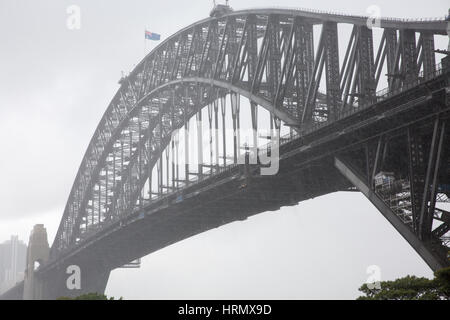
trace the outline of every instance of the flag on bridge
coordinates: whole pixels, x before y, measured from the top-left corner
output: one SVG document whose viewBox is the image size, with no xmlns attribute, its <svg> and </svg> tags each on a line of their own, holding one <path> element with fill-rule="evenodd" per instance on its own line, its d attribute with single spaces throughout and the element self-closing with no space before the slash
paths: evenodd
<svg viewBox="0 0 450 320">
<path fill-rule="evenodd" d="M 161 37 L 159 34 L 153 33 L 149 31 L 145 31 L 145 39 L 152 40 L 154 40 L 159 41 Z"/>
</svg>

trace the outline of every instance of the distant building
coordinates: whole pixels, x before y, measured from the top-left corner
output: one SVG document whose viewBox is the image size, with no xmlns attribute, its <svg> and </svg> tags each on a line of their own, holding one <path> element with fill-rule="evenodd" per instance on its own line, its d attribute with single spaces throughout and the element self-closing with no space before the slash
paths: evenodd
<svg viewBox="0 0 450 320">
<path fill-rule="evenodd" d="M 27 248 L 26 244 L 18 239 L 18 236 L 12 236 L 11 239 L 1 244 L 0 245 L 0 294 L 7 291 L 11 288 L 18 282 L 22 281 L 24 278 L 24 273 L 26 266 L 26 262 Z"/>
</svg>

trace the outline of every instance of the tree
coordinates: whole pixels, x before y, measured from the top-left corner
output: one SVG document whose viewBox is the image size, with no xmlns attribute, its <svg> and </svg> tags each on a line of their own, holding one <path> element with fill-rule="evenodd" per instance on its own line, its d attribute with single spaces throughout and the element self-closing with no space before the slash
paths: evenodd
<svg viewBox="0 0 450 320">
<path fill-rule="evenodd" d="M 413 276 L 409 276 L 392 281 L 387 281 L 381 282 L 381 289 L 373 289 L 371 285 L 365 284 L 358 290 L 366 295 L 358 298 L 358 300 L 450 300 L 450 268 L 445 268 L 434 273 L 435 279 L 420 278 Z"/>
</svg>

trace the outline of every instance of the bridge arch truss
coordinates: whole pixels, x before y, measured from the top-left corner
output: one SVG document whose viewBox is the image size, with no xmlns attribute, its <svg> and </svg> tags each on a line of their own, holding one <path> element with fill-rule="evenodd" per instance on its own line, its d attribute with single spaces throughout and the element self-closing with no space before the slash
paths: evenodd
<svg viewBox="0 0 450 320">
<path fill-rule="evenodd" d="M 316 125 L 336 121 L 349 112 L 377 102 L 380 96 L 377 91 L 384 82 L 390 91 L 400 90 L 409 83 L 425 79 L 436 70 L 435 36 L 446 34 L 446 22 L 442 20 L 424 21 L 409 21 L 397 19 L 380 19 L 381 38 L 375 43 L 372 29 L 367 28 L 367 18 L 289 9 L 256 9 L 232 12 L 220 17 L 212 17 L 193 24 L 170 37 L 149 54 L 129 75 L 121 79 L 120 88 L 112 100 L 98 126 L 86 152 L 71 191 L 51 253 L 51 258 L 55 259 L 62 253 L 74 248 L 84 240 L 143 206 L 153 198 L 175 190 L 190 180 L 189 166 L 184 171 L 185 178 L 175 173 L 179 169 L 166 164 L 168 182 L 163 181 L 163 163 L 170 156 L 175 157 L 178 146 L 175 137 L 178 130 L 188 127 L 191 119 L 202 120 L 202 110 L 207 109 L 209 128 L 219 129 L 218 119 L 225 121 L 226 110 L 230 109 L 234 132 L 239 128 L 241 101 L 247 100 L 253 129 L 258 131 L 258 109 L 265 109 L 270 115 L 270 125 L 276 130 L 286 127 L 293 134 L 300 134 Z M 220 161 L 216 151 L 213 162 L 209 163 L 210 174 L 227 164 L 227 153 L 224 149 Z M 240 154 L 241 143 L 234 141 L 231 156 L 233 164 Z M 343 24 L 351 29 L 349 38 L 340 39 L 338 29 Z M 156 191 L 154 195 L 153 171 L 156 167 L 158 173 Z M 201 180 L 205 166 L 201 163 L 195 173 Z"/>
</svg>

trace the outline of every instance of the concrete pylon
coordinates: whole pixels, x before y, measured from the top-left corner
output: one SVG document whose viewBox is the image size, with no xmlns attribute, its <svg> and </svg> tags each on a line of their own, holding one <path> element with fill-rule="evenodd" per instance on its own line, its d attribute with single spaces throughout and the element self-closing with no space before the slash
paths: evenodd
<svg viewBox="0 0 450 320">
<path fill-rule="evenodd" d="M 43 282 L 35 276 L 35 263 L 37 262 L 41 265 L 45 264 L 48 260 L 50 251 L 47 235 L 47 232 L 43 224 L 35 225 L 30 235 L 27 255 L 27 264 L 25 272 L 24 289 L 24 293 L 23 300 L 39 300 L 43 298 Z"/>
</svg>

